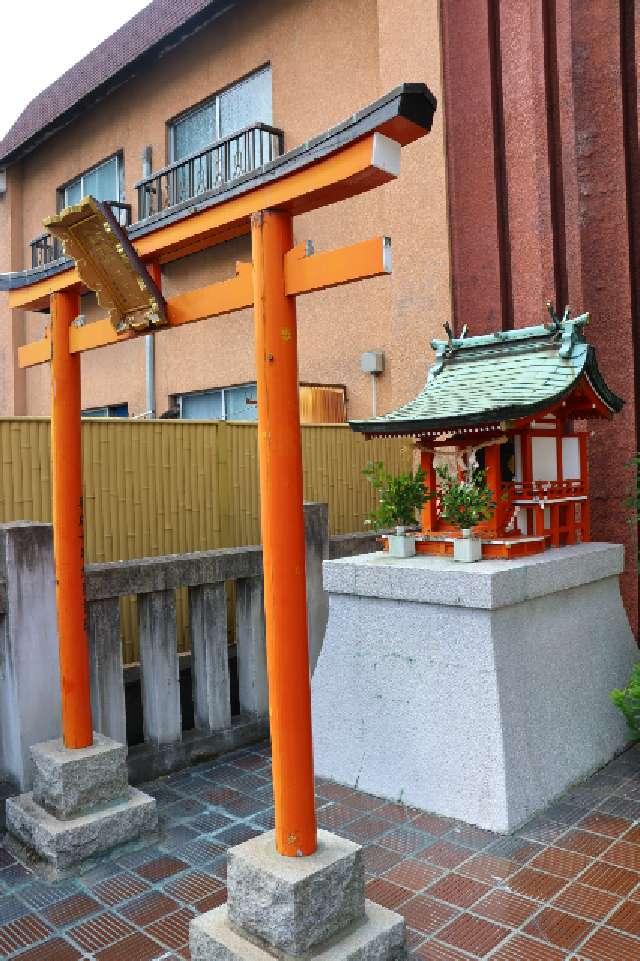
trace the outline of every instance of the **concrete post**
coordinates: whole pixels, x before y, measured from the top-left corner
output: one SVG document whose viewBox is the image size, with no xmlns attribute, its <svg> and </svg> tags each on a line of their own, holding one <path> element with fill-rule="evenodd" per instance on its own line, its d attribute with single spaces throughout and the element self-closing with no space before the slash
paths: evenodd
<svg viewBox="0 0 640 961">
<path fill-rule="evenodd" d="M 306 557 L 307 609 L 310 675 L 312 675 L 321 649 L 328 618 L 328 596 L 323 587 L 323 561 L 329 558 L 329 541 L 328 504 L 319 502 L 306 502 L 304 506 Z"/>
<path fill-rule="evenodd" d="M 145 593 L 138 595 L 139 638 L 142 678 L 143 719 L 145 740 L 153 742 L 157 745 L 174 743 L 181 740 L 181 721 L 179 675 L 176 633 L 176 611 L 175 592 L 170 590 Z"/>
<path fill-rule="evenodd" d="M 0 576 L 6 584 L 6 611 L 0 626 L 0 776 L 10 781 L 21 791 L 29 790 L 32 781 L 31 745 L 59 736 L 61 712 L 53 555 L 52 525 L 27 522 L 15 522 L 0 526 Z"/>
<path fill-rule="evenodd" d="M 221 582 L 189 588 L 189 613 L 192 660 L 191 664 L 195 722 L 195 727 L 200 730 L 212 732 L 230 727 L 231 721 L 227 628 L 227 602 L 225 584 Z"/>
<path fill-rule="evenodd" d="M 91 678 L 91 701 L 95 730 L 107 737 L 126 745 L 126 722 L 119 598 L 115 597 L 89 602 L 89 634 Z"/>
<path fill-rule="evenodd" d="M 263 582 L 261 578 L 243 578 L 236 581 L 236 629 L 238 657 L 239 696 L 241 712 L 265 717 L 268 713 L 268 696 L 263 595 Z"/>
</svg>

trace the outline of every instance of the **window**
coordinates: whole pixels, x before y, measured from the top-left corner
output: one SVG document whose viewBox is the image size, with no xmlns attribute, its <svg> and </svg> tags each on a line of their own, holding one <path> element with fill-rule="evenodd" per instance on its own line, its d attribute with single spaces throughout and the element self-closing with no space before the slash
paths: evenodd
<svg viewBox="0 0 640 961">
<path fill-rule="evenodd" d="M 108 405 L 103 407 L 91 408 L 82 410 L 82 417 L 93 418 L 120 417 L 125 418 L 129 416 L 128 403 L 122 403 L 124 404 Z"/>
<path fill-rule="evenodd" d="M 226 137 L 239 130 L 258 122 L 272 124 L 272 93 L 271 70 L 269 66 L 257 71 L 211 98 L 204 104 L 190 111 L 170 125 L 170 148 L 171 162 L 175 162 L 203 149 L 215 141 Z"/>
<path fill-rule="evenodd" d="M 244 385 L 196 392 L 178 395 L 177 400 L 180 410 L 180 417 L 186 419 L 249 421 L 257 421 L 257 391 L 255 383 Z"/>
<path fill-rule="evenodd" d="M 122 174 L 122 158 L 118 154 L 114 156 L 79 176 L 59 190 L 59 201 L 60 209 L 79 203 L 83 197 L 90 195 L 98 200 L 119 202 L 121 194 L 120 185 Z"/>
</svg>

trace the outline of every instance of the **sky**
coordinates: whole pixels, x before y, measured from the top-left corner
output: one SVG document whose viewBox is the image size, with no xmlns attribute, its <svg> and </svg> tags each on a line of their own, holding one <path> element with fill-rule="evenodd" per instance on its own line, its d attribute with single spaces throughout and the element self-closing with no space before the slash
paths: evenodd
<svg viewBox="0 0 640 961">
<path fill-rule="evenodd" d="M 4 2 L 0 17 L 0 138 L 7 132 L 29 101 L 146 5 L 148 0 L 56 0 L 30 0 L 30 2 Z"/>
</svg>

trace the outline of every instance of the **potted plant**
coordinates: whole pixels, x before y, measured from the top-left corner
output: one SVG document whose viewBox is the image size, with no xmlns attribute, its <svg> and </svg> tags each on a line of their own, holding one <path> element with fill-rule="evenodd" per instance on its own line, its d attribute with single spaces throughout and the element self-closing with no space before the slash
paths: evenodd
<svg viewBox="0 0 640 961">
<path fill-rule="evenodd" d="M 447 465 L 436 467 L 436 472 L 439 479 L 439 513 L 444 520 L 460 529 L 461 537 L 454 540 L 454 560 L 464 562 L 480 561 L 482 554 L 480 538 L 472 535 L 472 528 L 482 521 L 490 519 L 495 508 L 492 492 L 486 483 L 486 471 L 477 468 L 469 471 L 466 479 L 461 480 L 448 469 Z"/>
<path fill-rule="evenodd" d="M 368 521 L 377 530 L 395 528 L 395 533 L 388 533 L 389 555 L 396 557 L 408 557 L 415 555 L 415 538 L 406 532 L 406 527 L 416 524 L 416 511 L 420 510 L 428 498 L 435 495 L 425 489 L 426 473 L 419 468 L 414 472 L 410 471 L 393 475 L 386 471 L 382 462 L 368 464 L 363 472 L 376 492 L 378 499 L 378 506 L 369 514 Z"/>
</svg>

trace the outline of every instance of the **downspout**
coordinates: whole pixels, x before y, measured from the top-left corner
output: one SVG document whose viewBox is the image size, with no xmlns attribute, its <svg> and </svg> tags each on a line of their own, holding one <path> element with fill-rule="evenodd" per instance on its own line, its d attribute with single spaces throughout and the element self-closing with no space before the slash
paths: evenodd
<svg viewBox="0 0 640 961">
<path fill-rule="evenodd" d="M 152 420 L 156 415 L 155 374 L 155 344 L 153 335 L 145 335 L 145 417 Z M 146 146 L 143 151 L 142 160 L 142 177 L 147 178 L 151 176 L 152 170 L 152 146 Z M 153 279 L 159 280 L 159 270 L 158 277 Z"/>
<path fill-rule="evenodd" d="M 146 417 L 149 419 L 155 418 L 156 414 L 155 383 L 155 348 L 154 335 L 145 335 L 145 405 Z"/>
</svg>

